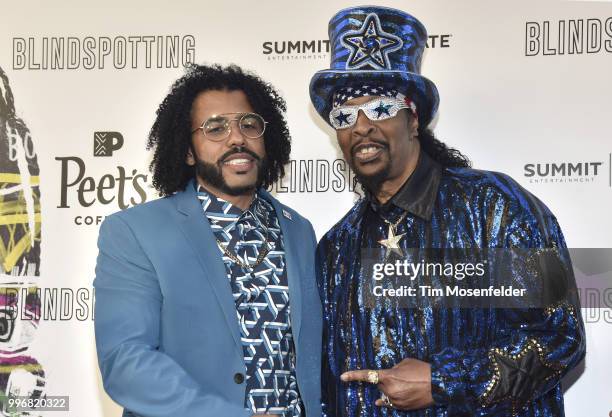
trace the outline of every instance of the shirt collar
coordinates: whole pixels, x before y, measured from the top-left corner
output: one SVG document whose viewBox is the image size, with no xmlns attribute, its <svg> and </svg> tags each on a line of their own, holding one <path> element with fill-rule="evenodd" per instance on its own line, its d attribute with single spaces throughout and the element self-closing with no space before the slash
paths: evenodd
<svg viewBox="0 0 612 417">
<path fill-rule="evenodd" d="M 196 194 L 198 198 L 202 203 L 206 214 L 221 213 L 232 216 L 237 220 L 246 216 L 250 215 L 257 219 L 260 223 L 269 217 L 269 212 L 273 209 L 270 203 L 267 202 L 264 196 L 260 193 L 260 189 L 257 190 L 251 203 L 247 209 L 243 210 L 237 206 L 227 201 L 220 198 L 205 188 L 196 180 L 194 186 L 196 190 Z"/>
<path fill-rule="evenodd" d="M 440 182 L 442 171 L 442 167 L 425 152 L 421 150 L 417 164 L 414 171 L 394 196 L 386 203 L 382 206 L 367 190 L 365 193 L 367 199 L 375 211 L 386 211 L 390 209 L 394 206 L 398 207 L 425 220 L 430 221 Z"/>
</svg>

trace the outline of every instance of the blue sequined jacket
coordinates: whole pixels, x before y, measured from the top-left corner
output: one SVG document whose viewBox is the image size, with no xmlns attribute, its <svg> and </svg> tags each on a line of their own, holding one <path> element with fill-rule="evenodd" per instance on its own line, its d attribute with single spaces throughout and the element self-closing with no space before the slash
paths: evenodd
<svg viewBox="0 0 612 417">
<path fill-rule="evenodd" d="M 567 297 L 538 308 L 420 308 L 392 307 L 384 303 L 368 307 L 363 304 L 363 287 L 370 277 L 364 277 L 360 258 L 364 248 L 380 247 L 377 242 L 386 236 L 388 226 L 383 219 L 393 222 L 407 212 L 407 216 L 397 225 L 397 234 L 405 233 L 400 243 L 401 248 L 520 248 L 543 252 L 550 251 L 566 272 L 569 287 L 575 285 L 570 260 L 562 233 L 555 217 L 544 204 L 505 174 L 462 168 L 443 168 L 422 152 L 416 169 L 402 189 L 383 207 L 366 195 L 320 240 L 317 251 L 318 284 L 323 307 L 324 332 L 323 337 L 322 392 L 323 413 L 325 417 L 428 416 L 564 416 L 560 378 L 583 359 L 585 352 L 585 334 L 577 297 Z M 409 357 L 430 363 L 432 371 L 432 394 L 436 404 L 426 409 L 408 411 L 380 408 L 373 404 L 381 395 L 376 386 L 358 382 L 344 383 L 339 378 L 343 372 L 356 369 L 387 369 Z M 512 278 L 518 282 L 534 279 L 519 263 Z"/>
</svg>

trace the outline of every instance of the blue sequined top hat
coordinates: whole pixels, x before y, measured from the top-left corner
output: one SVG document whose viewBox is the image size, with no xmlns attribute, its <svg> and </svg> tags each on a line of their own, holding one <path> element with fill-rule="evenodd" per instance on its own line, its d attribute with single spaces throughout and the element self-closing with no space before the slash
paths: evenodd
<svg viewBox="0 0 612 417">
<path fill-rule="evenodd" d="M 317 72 L 312 78 L 310 85 L 310 98 L 318 113 L 329 123 L 328 116 L 332 108 L 332 96 L 335 91 L 346 86 L 379 85 L 394 88 L 413 100 L 417 108 L 420 124 L 425 127 L 431 122 L 437 110 L 439 98 L 435 84 L 420 74 L 421 59 L 428 39 L 425 27 L 414 17 L 400 10 L 377 6 L 359 6 L 341 10 L 333 16 L 329 23 L 329 34 L 331 50 L 331 68 Z"/>
</svg>

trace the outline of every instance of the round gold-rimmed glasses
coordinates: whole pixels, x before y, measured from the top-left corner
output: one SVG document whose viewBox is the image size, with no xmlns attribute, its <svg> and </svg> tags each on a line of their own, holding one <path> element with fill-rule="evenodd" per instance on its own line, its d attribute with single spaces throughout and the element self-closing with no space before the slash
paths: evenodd
<svg viewBox="0 0 612 417">
<path fill-rule="evenodd" d="M 192 133 L 201 130 L 206 138 L 212 141 L 223 141 L 230 135 L 231 129 L 231 122 L 237 122 L 240 131 L 242 135 L 249 139 L 258 139 L 262 137 L 266 127 L 267 123 L 260 114 L 252 113 L 233 112 L 235 113 L 226 113 L 212 116 L 203 122 L 201 126 L 193 130 Z M 227 117 L 231 115 L 238 115 L 233 118 Z"/>
</svg>

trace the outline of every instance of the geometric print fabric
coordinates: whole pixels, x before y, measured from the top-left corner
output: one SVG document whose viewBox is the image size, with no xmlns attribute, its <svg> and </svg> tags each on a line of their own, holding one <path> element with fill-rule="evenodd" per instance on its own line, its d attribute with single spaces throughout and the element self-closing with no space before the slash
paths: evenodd
<svg viewBox="0 0 612 417">
<path fill-rule="evenodd" d="M 254 264 L 260 252 L 266 244 L 270 250 L 261 263 L 253 269 L 242 267 L 224 254 L 223 250 L 218 248 L 223 260 L 235 303 L 246 367 L 246 405 L 253 413 L 276 414 L 286 417 L 298 417 L 302 415 L 303 406 L 299 393 L 295 371 L 295 352 L 290 319 L 290 309 L 288 285 L 285 266 L 285 255 L 279 223 L 273 206 L 257 193 L 249 208 L 244 211 L 228 202 L 217 197 L 198 184 L 197 194 L 216 239 L 245 264 Z"/>
</svg>

